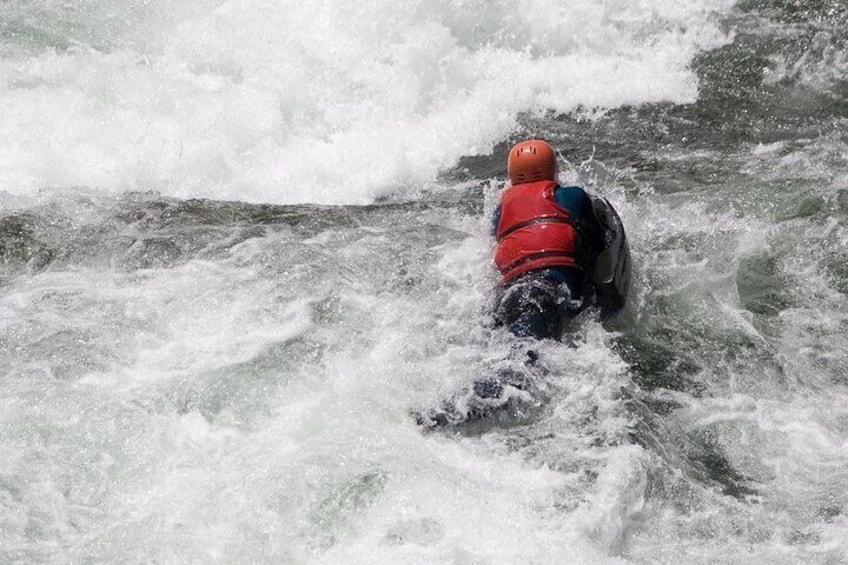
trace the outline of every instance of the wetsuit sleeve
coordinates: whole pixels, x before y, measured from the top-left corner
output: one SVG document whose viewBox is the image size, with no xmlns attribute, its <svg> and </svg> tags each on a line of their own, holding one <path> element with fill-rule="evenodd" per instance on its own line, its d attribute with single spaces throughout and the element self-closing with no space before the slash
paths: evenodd
<svg viewBox="0 0 848 565">
<path fill-rule="evenodd" d="M 497 232 L 497 228 L 500 220 L 501 210 L 500 203 L 495 209 L 492 215 L 491 224 L 491 233 L 496 236 Z"/>
<path fill-rule="evenodd" d="M 603 228 L 595 216 L 591 200 L 585 190 L 577 186 L 560 187 L 555 190 L 555 199 L 559 205 L 571 211 L 573 217 L 579 222 L 580 228 L 596 254 L 603 248 Z"/>
</svg>

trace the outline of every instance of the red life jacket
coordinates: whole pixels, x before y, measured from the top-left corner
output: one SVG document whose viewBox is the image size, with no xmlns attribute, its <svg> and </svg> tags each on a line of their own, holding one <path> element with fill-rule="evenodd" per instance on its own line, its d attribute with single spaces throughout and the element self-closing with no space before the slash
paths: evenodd
<svg viewBox="0 0 848 565">
<path fill-rule="evenodd" d="M 548 180 L 514 185 L 506 189 L 501 198 L 500 213 L 496 234 L 498 244 L 495 255 L 495 263 L 503 277 L 503 282 L 508 282 L 529 271 L 555 267 L 580 268 L 577 260 L 579 236 L 569 210 L 558 205 L 554 196 L 555 182 Z"/>
</svg>

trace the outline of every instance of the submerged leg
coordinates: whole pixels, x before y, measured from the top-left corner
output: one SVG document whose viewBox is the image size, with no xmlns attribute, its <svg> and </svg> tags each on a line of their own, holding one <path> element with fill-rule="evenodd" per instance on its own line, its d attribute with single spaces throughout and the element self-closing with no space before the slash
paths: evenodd
<svg viewBox="0 0 848 565">
<path fill-rule="evenodd" d="M 496 370 L 492 376 L 475 381 L 470 387 L 464 389 L 454 396 L 445 400 L 439 408 L 414 414 L 418 425 L 427 428 L 464 425 L 489 418 L 493 416 L 510 420 L 526 417 L 528 412 L 541 404 L 543 394 L 539 387 L 539 380 L 546 372 L 545 368 L 537 363 L 538 355 L 534 350 L 525 350 L 523 355 L 516 349 L 517 357 L 512 357 L 507 365 Z"/>
<path fill-rule="evenodd" d="M 454 396 L 444 401 L 438 409 L 416 414 L 417 423 L 422 427 L 433 428 L 454 425 L 461 425 L 488 418 L 504 418 L 511 420 L 523 418 L 543 402 L 544 390 L 540 383 L 545 371 L 535 350 L 526 348 L 524 343 L 518 344 L 499 369 L 493 370 L 491 375 L 477 380 Z M 531 273 L 502 290 L 495 313 L 495 324 L 507 327 L 516 337 L 531 337 L 537 339 L 560 339 L 565 319 L 573 314 L 570 288 L 566 283 L 554 280 L 542 273 Z"/>
</svg>

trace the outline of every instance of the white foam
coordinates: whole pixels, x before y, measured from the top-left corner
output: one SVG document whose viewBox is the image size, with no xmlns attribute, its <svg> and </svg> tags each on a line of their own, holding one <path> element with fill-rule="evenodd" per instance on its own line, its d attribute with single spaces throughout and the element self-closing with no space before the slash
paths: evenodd
<svg viewBox="0 0 848 565">
<path fill-rule="evenodd" d="M 439 172 L 454 165 L 460 156 L 488 152 L 514 130 L 518 113 L 548 109 L 564 112 L 580 107 L 605 108 L 663 100 L 689 102 L 696 96 L 696 80 L 688 65 L 694 53 L 726 41 L 716 21 L 734 2 L 674 1 L 621 3 L 541 0 L 517 10 L 513 2 L 442 2 L 372 0 L 352 6 L 336 1 L 301 2 L 260 0 L 184 2 L 91 4 L 78 12 L 37 4 L 4 7 L 0 16 L 16 25 L 33 19 L 50 39 L 29 36 L 26 49 L 5 46 L 9 56 L 0 61 L 0 191 L 30 196 L 45 188 L 86 186 L 106 191 L 158 190 L 166 194 L 278 202 L 363 203 L 388 193 L 404 193 L 435 182 Z M 44 44 L 72 45 L 58 51 Z"/>
</svg>

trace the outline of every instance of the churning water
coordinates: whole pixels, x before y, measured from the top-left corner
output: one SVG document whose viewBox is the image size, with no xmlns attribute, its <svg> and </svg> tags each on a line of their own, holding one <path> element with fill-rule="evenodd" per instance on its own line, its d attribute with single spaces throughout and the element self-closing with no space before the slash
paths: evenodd
<svg viewBox="0 0 848 565">
<path fill-rule="evenodd" d="M 848 555 L 848 11 L 842 0 L 538 0 L 522 3 L 493 0 L 317 0 L 12 0 L 0 8 L 0 563 L 845 563 Z M 494 286 L 488 216 L 498 197 L 506 147 L 524 136 L 545 136 L 563 152 L 563 175 L 612 200 L 629 231 L 636 272 L 628 310 L 616 321 L 581 318 L 565 343 L 534 344 L 544 366 L 526 410 L 466 429 L 424 432 L 412 416 L 507 363 L 526 345 L 488 323 Z"/>
</svg>

